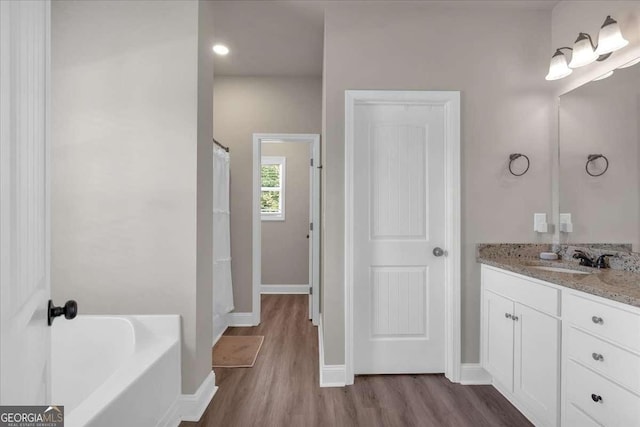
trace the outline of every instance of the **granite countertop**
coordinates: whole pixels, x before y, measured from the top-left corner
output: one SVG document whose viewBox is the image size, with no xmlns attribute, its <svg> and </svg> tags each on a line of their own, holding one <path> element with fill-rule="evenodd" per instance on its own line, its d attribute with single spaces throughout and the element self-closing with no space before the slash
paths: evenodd
<svg viewBox="0 0 640 427">
<path fill-rule="evenodd" d="M 567 260 L 549 261 L 526 257 L 516 257 L 500 256 L 496 257 L 478 256 L 477 261 L 481 263 L 561 286 L 573 289 L 640 308 L 640 273 L 621 270 L 607 269 L 598 269 L 580 266 L 577 261 L 573 262 Z M 575 274 L 549 271 L 531 268 L 535 266 L 544 266 L 566 268 L 588 272 L 592 274 Z"/>
</svg>

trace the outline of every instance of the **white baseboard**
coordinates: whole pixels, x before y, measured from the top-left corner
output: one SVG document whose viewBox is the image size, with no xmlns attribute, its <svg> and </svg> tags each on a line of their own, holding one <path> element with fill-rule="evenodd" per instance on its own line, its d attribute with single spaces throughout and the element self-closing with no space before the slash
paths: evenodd
<svg viewBox="0 0 640 427">
<path fill-rule="evenodd" d="M 309 284 L 296 284 L 292 285 L 278 284 L 263 285 L 260 288 L 260 293 L 263 294 L 309 294 Z"/>
<path fill-rule="evenodd" d="M 215 384 L 215 373 L 212 371 L 201 384 L 195 394 L 181 394 L 170 408 L 162 419 L 158 424 L 159 427 L 177 427 L 183 421 L 190 421 L 195 422 L 199 421 L 215 394 L 218 388 Z"/>
<path fill-rule="evenodd" d="M 346 369 L 345 365 L 324 365 L 321 369 L 320 378 L 320 387 L 346 387 Z"/>
<path fill-rule="evenodd" d="M 479 363 L 462 363 L 460 371 L 460 383 L 464 385 L 487 385 L 492 384 L 492 379 L 489 373 L 481 367 Z"/>
<path fill-rule="evenodd" d="M 217 390 L 217 386 L 215 384 L 215 374 L 212 370 L 207 377 L 202 383 L 194 395 L 181 395 L 180 399 L 181 407 L 181 421 L 199 421 Z"/>
<path fill-rule="evenodd" d="M 323 330 L 322 313 L 318 323 L 318 336 L 319 344 L 318 342 L 319 354 L 319 379 L 320 387 L 344 387 L 346 384 L 346 367 L 344 364 L 340 365 L 326 365 L 324 359 Z"/>
<path fill-rule="evenodd" d="M 245 327 L 254 326 L 254 316 L 252 312 L 233 312 L 228 314 L 228 326 L 233 327 Z"/>
</svg>

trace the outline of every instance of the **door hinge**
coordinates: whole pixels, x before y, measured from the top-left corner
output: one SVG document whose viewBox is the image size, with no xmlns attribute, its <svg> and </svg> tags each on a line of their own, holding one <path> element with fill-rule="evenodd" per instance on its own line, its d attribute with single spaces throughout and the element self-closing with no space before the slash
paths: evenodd
<svg viewBox="0 0 640 427">
<path fill-rule="evenodd" d="M 313 167 L 314 165 L 314 160 L 312 157 L 310 160 L 310 166 Z"/>
<path fill-rule="evenodd" d="M 312 221 L 309 225 L 310 232 L 311 231 L 313 231 L 313 225 Z"/>
<path fill-rule="evenodd" d="M 309 294 L 312 295 L 313 295 L 313 288 L 311 285 L 309 288 Z"/>
</svg>

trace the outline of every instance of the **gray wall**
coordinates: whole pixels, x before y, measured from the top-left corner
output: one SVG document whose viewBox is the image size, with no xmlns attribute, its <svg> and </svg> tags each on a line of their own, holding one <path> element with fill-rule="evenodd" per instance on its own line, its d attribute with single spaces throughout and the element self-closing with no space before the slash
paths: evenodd
<svg viewBox="0 0 640 427">
<path fill-rule="evenodd" d="M 316 77 L 300 78 L 284 77 L 236 77 L 216 76 L 214 83 L 214 126 L 216 139 L 231 147 L 231 235 L 232 269 L 235 312 L 252 312 L 252 211 L 251 207 L 252 191 L 252 133 L 320 133 L 322 109 L 322 86 L 321 79 Z"/>
<path fill-rule="evenodd" d="M 311 156 L 309 143 L 262 143 L 262 156 L 278 156 L 286 158 L 285 201 L 285 221 L 262 221 L 262 261 L 261 266 L 262 284 L 278 284 L 300 285 L 309 284 L 309 241 L 306 237 L 309 232 L 309 203 L 310 199 L 309 184 L 309 160 Z"/>
<path fill-rule="evenodd" d="M 123 2 L 119 1 L 57 1 L 52 3 L 52 133 L 52 295 L 58 303 L 72 298 L 77 300 L 81 314 L 180 314 L 182 318 L 183 393 L 193 393 L 210 371 L 211 319 L 211 153 L 212 111 L 211 7 L 207 2 L 176 1 Z"/>
<path fill-rule="evenodd" d="M 198 42 L 197 107 L 197 201 L 197 232 L 196 285 L 195 308 L 196 336 L 196 351 L 195 358 L 186 364 L 183 356 L 183 366 L 194 371 L 192 374 L 196 381 L 193 385 L 197 386 L 211 373 L 211 350 L 213 331 L 213 184 L 213 96 L 214 58 L 211 50 L 215 42 L 213 20 L 213 3 L 206 0 L 198 0 Z"/>
<path fill-rule="evenodd" d="M 344 364 L 344 250 L 344 90 L 352 89 L 461 90 L 462 148 L 462 355 L 464 362 L 477 362 L 479 358 L 480 279 L 479 266 L 475 260 L 475 245 L 479 242 L 534 242 L 551 240 L 549 235 L 540 236 L 532 231 L 533 212 L 551 212 L 550 190 L 549 139 L 552 102 L 545 79 L 550 55 L 551 11 L 501 2 L 501 8 L 484 4 L 460 6 L 416 2 L 362 3 L 357 4 L 329 2 L 325 16 L 325 63 L 324 88 L 326 97 L 323 154 L 323 316 L 326 364 Z M 521 151 L 531 158 L 531 170 L 524 176 L 516 179 L 506 172 L 508 154 Z"/>
</svg>

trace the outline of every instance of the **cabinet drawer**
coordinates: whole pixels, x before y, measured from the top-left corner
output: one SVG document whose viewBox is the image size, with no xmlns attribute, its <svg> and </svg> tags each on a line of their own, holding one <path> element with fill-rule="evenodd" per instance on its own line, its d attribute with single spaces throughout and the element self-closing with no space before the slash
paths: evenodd
<svg viewBox="0 0 640 427">
<path fill-rule="evenodd" d="M 565 320 L 596 335 L 636 351 L 640 353 L 640 315 L 633 312 L 614 307 L 567 291 L 563 297 L 563 315 Z"/>
<path fill-rule="evenodd" d="M 560 291 L 559 289 L 526 279 L 513 273 L 494 270 L 488 267 L 482 266 L 483 282 L 485 289 L 489 290 L 520 302 L 530 307 L 554 316 L 559 316 L 559 295 Z"/>
<path fill-rule="evenodd" d="M 566 376 L 566 407 L 572 404 L 601 424 L 614 427 L 621 426 L 640 426 L 640 397 L 616 385 L 590 370 L 568 359 L 566 365 L 567 371 Z"/>
<path fill-rule="evenodd" d="M 565 349 L 569 358 L 576 360 L 589 367 L 600 372 L 604 376 L 625 386 L 636 392 L 640 393 L 640 356 L 622 349 L 593 336 L 569 326 L 565 329 L 567 336 L 567 342 Z"/>
<path fill-rule="evenodd" d="M 568 404 L 565 408 L 565 412 L 564 425 L 571 427 L 602 427 L 602 425 L 594 420 L 583 412 L 573 404 Z"/>
</svg>

